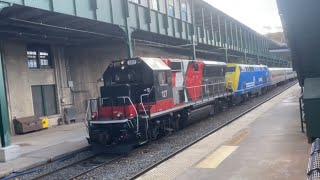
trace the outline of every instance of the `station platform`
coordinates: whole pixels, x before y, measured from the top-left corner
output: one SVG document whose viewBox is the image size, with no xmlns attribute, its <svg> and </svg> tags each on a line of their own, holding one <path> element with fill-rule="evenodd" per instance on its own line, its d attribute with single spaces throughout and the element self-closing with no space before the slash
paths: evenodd
<svg viewBox="0 0 320 180">
<path fill-rule="evenodd" d="M 88 144 L 86 138 L 88 135 L 84 123 L 78 123 L 74 124 L 59 126 L 52 127 L 48 129 L 26 134 L 20 135 L 12 136 L 12 144 L 20 146 L 19 151 L 21 155 L 16 159 L 9 161 L 5 163 L 0 163 L 0 177 L 6 176 L 14 172 L 18 173 L 55 160 L 71 154 L 88 147 Z"/>
<path fill-rule="evenodd" d="M 212 179 L 217 180 L 299 180 L 308 178 L 306 174 L 311 145 L 308 142 L 305 134 L 301 133 L 298 98 L 300 94 L 300 87 L 295 85 L 275 98 L 262 105 L 224 128 L 206 138 L 170 159 L 164 162 L 137 179 L 142 180 L 170 179 L 185 180 L 191 180 L 195 179 L 202 180 Z"/>
</svg>

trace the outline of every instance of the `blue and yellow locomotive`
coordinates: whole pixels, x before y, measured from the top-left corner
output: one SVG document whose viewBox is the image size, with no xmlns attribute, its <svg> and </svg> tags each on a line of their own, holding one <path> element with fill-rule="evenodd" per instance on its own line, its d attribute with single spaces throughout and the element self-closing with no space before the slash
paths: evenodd
<svg viewBox="0 0 320 180">
<path fill-rule="evenodd" d="M 267 91 L 270 79 L 268 67 L 264 65 L 253 65 L 233 64 L 228 64 L 226 76 L 227 88 L 231 91 L 232 91 L 234 96 L 237 97 L 245 96 L 250 96 L 254 94 L 261 93 Z"/>
</svg>

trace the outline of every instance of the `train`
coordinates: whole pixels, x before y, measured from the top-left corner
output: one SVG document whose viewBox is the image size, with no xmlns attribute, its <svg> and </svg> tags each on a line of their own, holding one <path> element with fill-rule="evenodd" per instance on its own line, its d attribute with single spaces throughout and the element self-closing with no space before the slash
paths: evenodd
<svg viewBox="0 0 320 180">
<path fill-rule="evenodd" d="M 88 130 L 89 134 L 88 141 L 97 152 L 124 152 L 129 151 L 136 146 L 141 145 L 178 130 L 227 108 L 231 105 L 235 105 L 255 95 L 266 93 L 270 88 L 295 78 L 297 74 L 290 68 L 269 68 L 263 65 L 228 64 L 224 62 L 197 60 L 169 59 L 163 58 L 141 57 L 136 58 L 113 61 L 108 66 L 103 75 L 103 85 L 100 89 L 100 97 L 89 100 L 87 113 L 88 117 Z"/>
</svg>

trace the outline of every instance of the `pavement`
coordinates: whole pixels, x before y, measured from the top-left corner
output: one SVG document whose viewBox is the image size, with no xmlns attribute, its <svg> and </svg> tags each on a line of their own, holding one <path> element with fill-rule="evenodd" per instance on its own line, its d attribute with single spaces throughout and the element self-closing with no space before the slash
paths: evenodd
<svg viewBox="0 0 320 180">
<path fill-rule="evenodd" d="M 142 180 L 172 179 L 181 180 L 194 180 L 192 179 L 205 180 L 209 179 L 218 180 L 296 180 L 307 179 L 306 173 L 311 146 L 308 142 L 305 134 L 301 133 L 298 98 L 300 94 L 300 87 L 297 84 L 275 98 L 257 108 L 226 127 L 211 135 L 168 160 L 159 165 L 137 179 Z"/>
<path fill-rule="evenodd" d="M 0 163 L 0 177 L 6 176 L 14 172 L 17 173 L 33 168 L 46 163 L 66 156 L 76 152 L 83 149 L 88 148 L 88 144 L 86 138 L 88 135 L 84 123 L 77 123 L 69 125 L 56 126 L 46 129 L 39 131 L 21 135 L 12 136 L 12 145 L 20 145 L 20 151 L 21 155 L 16 159 L 4 163 Z"/>
</svg>

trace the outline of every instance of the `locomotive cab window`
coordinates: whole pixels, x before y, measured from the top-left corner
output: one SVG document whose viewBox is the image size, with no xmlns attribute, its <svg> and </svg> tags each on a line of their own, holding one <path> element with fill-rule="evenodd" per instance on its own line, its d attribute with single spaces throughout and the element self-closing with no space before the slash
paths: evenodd
<svg viewBox="0 0 320 180">
<path fill-rule="evenodd" d="M 227 72 L 235 72 L 236 71 L 236 67 L 228 67 L 227 70 Z"/>
<path fill-rule="evenodd" d="M 165 71 L 162 71 L 158 73 L 158 77 L 159 85 L 167 85 L 168 83 L 167 75 Z"/>
<path fill-rule="evenodd" d="M 117 64 L 112 65 L 115 67 L 115 71 L 113 71 L 112 78 L 112 82 L 113 84 L 130 83 L 134 83 L 141 82 L 142 80 L 142 74 L 137 72 L 139 72 L 139 69 L 133 68 L 127 67 L 129 66 L 124 66 L 118 67 Z"/>
</svg>

